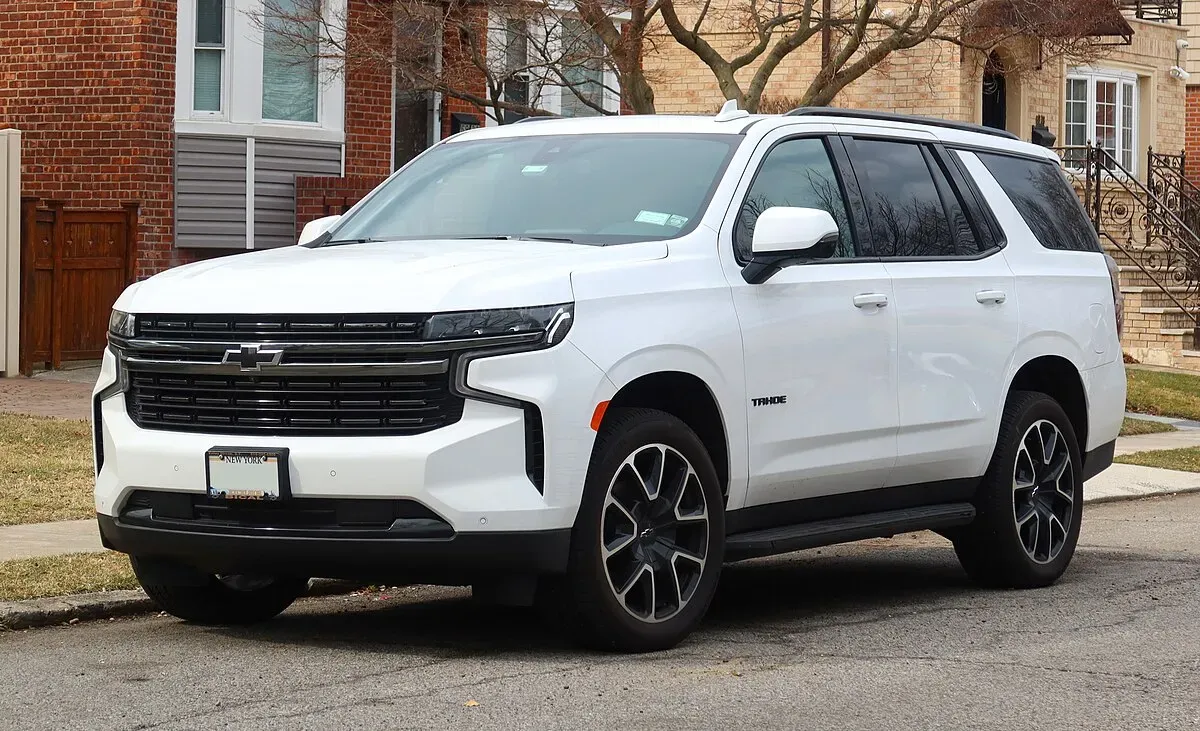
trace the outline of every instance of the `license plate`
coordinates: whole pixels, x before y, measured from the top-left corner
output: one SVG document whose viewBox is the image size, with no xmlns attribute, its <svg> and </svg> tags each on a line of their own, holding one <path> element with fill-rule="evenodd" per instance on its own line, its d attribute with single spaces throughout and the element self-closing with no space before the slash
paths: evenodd
<svg viewBox="0 0 1200 731">
<path fill-rule="evenodd" d="M 206 452 L 207 491 L 210 497 L 233 500 L 279 500 L 289 496 L 287 460 L 287 449 L 254 449 L 244 448 L 230 449 L 217 447 Z"/>
</svg>

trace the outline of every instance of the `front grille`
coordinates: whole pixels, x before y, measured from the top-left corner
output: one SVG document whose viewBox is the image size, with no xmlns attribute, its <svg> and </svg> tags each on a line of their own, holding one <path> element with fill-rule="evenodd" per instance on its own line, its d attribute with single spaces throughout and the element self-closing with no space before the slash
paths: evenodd
<svg viewBox="0 0 1200 731">
<path fill-rule="evenodd" d="M 128 413 L 138 426 L 153 429 L 220 434 L 336 436 L 353 435 L 408 435 L 424 433 L 456 422 L 461 418 L 464 400 L 450 393 L 448 375 L 424 376 L 343 376 L 333 377 L 226 375 L 132 371 L 127 396 Z"/>
<path fill-rule="evenodd" d="M 200 341 L 238 343 L 262 341 L 271 342 L 304 342 L 343 343 L 366 342 L 403 342 L 419 340 L 428 316 L 419 315 L 369 314 L 321 315 L 176 315 L 150 314 L 137 316 L 138 337 L 153 340 L 196 342 Z"/>
</svg>

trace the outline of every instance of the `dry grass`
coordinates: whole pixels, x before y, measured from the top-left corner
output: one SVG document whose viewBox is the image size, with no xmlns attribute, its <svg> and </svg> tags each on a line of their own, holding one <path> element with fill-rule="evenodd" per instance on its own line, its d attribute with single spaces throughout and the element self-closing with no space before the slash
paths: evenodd
<svg viewBox="0 0 1200 731">
<path fill-rule="evenodd" d="M 123 554 L 107 551 L 103 553 L 76 554 L 13 560 L 0 562 L 0 599 L 7 601 L 117 589 L 132 589 L 138 586 L 127 557 Z"/>
<path fill-rule="evenodd" d="M 1117 457 L 1115 461 L 1120 463 L 1191 472 L 1200 472 L 1200 447 L 1141 452 Z"/>
<path fill-rule="evenodd" d="M 1127 372 L 1128 391 L 1127 409 L 1134 412 L 1195 420 L 1200 420 L 1200 376 L 1173 372 L 1164 372 L 1130 368 Z"/>
<path fill-rule="evenodd" d="M 90 428 L 87 422 L 0 413 L 0 525 L 9 525 L 86 518 L 94 515 L 93 487 L 94 482 Z"/>
<path fill-rule="evenodd" d="M 1169 424 L 1143 419 L 1129 418 L 1125 418 L 1120 431 L 1120 436 L 1133 436 L 1177 431 L 1176 427 Z"/>
</svg>

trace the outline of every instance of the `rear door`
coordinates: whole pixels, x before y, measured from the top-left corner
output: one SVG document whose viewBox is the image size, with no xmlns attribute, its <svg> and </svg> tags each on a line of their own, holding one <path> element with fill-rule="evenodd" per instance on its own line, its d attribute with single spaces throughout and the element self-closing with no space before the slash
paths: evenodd
<svg viewBox="0 0 1200 731">
<path fill-rule="evenodd" d="M 853 134 L 846 142 L 867 207 L 875 249 L 891 279 L 898 326 L 897 374 L 899 422 L 896 465 L 888 480 L 887 486 L 913 485 L 979 476 L 985 471 L 995 443 L 997 410 L 1017 340 L 1019 320 L 1013 274 L 1003 256 L 1001 234 L 958 161 L 935 142 Z"/>
</svg>

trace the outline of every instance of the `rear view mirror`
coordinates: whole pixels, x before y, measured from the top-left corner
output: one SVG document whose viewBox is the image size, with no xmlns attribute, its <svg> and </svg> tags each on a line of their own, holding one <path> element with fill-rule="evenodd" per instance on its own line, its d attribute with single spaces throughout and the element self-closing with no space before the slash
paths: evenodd
<svg viewBox="0 0 1200 731">
<path fill-rule="evenodd" d="M 340 219 L 341 215 L 333 215 L 316 219 L 307 223 L 302 230 L 298 241 L 298 245 L 303 245 L 311 242 L 330 230 Z"/>
<path fill-rule="evenodd" d="M 837 224 L 829 212 L 820 209 L 791 207 L 772 207 L 761 213 L 755 223 L 751 246 L 752 252 L 751 261 L 743 270 L 743 277 L 749 283 L 755 284 L 764 282 L 790 262 L 797 263 L 806 260 L 828 258 L 835 252 L 839 236 Z"/>
</svg>

